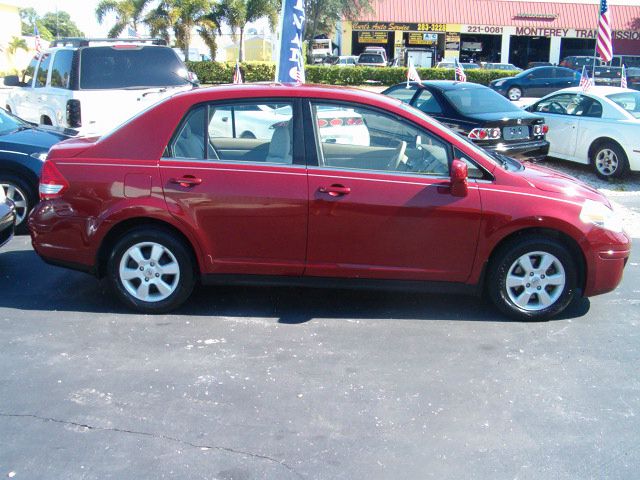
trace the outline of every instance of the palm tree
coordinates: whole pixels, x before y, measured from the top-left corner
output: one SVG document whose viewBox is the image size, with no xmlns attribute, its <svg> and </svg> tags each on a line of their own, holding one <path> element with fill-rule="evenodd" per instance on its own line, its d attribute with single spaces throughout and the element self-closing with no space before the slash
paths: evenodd
<svg viewBox="0 0 640 480">
<path fill-rule="evenodd" d="M 239 62 L 244 61 L 244 31 L 247 24 L 258 20 L 265 17 L 269 18 L 270 24 L 273 31 L 276 24 L 280 0 L 221 0 L 218 7 L 219 17 L 229 25 L 233 33 L 239 32 Z"/>
<path fill-rule="evenodd" d="M 185 60 L 189 60 L 189 49 L 193 29 L 198 27 L 198 32 L 205 42 L 214 56 L 216 48 L 215 39 L 215 32 L 219 30 L 219 25 L 215 14 L 212 0 L 161 0 L 158 6 L 149 12 L 144 21 L 149 27 L 152 35 L 159 35 L 168 40 L 172 31 L 175 38 L 176 46 L 182 50 L 185 56 Z"/>
<path fill-rule="evenodd" d="M 7 46 L 7 53 L 12 56 L 20 49 L 25 50 L 23 51 L 28 51 L 28 46 L 25 39 L 20 38 L 13 36 Z"/>
<path fill-rule="evenodd" d="M 113 38 L 118 37 L 128 26 L 137 32 L 138 25 L 142 22 L 143 18 L 142 16 L 145 9 L 152 0 L 102 0 L 98 5 L 95 11 L 98 23 L 102 24 L 104 20 L 109 13 L 116 13 L 116 22 L 107 35 Z"/>
</svg>

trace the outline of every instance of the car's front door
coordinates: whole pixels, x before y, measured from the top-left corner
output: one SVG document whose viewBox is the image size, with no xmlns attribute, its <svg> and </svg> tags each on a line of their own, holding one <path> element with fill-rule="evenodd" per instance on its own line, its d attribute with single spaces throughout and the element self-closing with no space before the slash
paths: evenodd
<svg viewBox="0 0 640 480">
<path fill-rule="evenodd" d="M 297 103 L 289 100 L 256 99 L 251 103 L 262 107 L 254 112 L 247 112 L 245 107 L 251 104 L 213 103 L 194 107 L 181 122 L 160 163 L 164 193 L 169 210 L 179 221 L 188 223 L 203 241 L 210 262 L 205 273 L 226 274 L 302 275 L 306 252 L 308 207 L 307 174 L 298 133 L 303 129 L 293 127 L 299 119 Z"/>
<path fill-rule="evenodd" d="M 525 85 L 525 90 L 524 95 L 526 96 L 541 97 L 548 93 L 548 92 L 553 80 L 553 68 L 544 67 L 535 69 L 527 76 L 527 82 Z"/>
<path fill-rule="evenodd" d="M 471 270 L 480 226 L 481 210 L 479 191 L 471 187 L 465 197 L 453 197 L 450 187 L 449 168 L 453 154 L 451 146 L 434 135 L 408 121 L 361 105 L 321 101 L 309 103 L 307 124 L 313 125 L 316 146 L 317 166 L 309 166 L 309 235 L 305 276 L 465 282 Z M 341 123 L 327 119 L 327 112 L 334 112 L 335 119 L 343 119 L 341 141 L 335 142 L 330 126 Z"/>
</svg>

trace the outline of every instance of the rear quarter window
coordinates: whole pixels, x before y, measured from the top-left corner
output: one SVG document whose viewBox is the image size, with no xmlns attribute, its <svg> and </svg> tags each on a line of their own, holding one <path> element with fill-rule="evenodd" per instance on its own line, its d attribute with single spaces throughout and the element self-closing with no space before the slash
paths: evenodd
<svg viewBox="0 0 640 480">
<path fill-rule="evenodd" d="M 92 47 L 83 49 L 81 53 L 80 68 L 80 89 L 112 89 L 135 88 L 166 87 L 186 85 L 187 81 L 178 75 L 178 70 L 185 68 L 174 51 L 167 47 L 149 46 L 130 48 L 106 47 Z"/>
</svg>

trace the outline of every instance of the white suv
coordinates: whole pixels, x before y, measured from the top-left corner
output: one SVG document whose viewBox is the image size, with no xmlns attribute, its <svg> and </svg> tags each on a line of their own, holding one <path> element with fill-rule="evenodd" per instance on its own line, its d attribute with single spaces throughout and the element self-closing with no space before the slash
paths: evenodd
<svg viewBox="0 0 640 480">
<path fill-rule="evenodd" d="M 18 88 L 13 89 L 9 94 L 6 103 L 7 110 L 30 122 L 74 129 L 84 136 L 100 135 L 112 129 L 145 108 L 178 91 L 191 89 L 195 83 L 185 66 L 172 49 L 166 46 L 162 40 L 82 39 L 61 39 L 53 42 L 50 48 L 35 57 L 24 72 Z"/>
</svg>

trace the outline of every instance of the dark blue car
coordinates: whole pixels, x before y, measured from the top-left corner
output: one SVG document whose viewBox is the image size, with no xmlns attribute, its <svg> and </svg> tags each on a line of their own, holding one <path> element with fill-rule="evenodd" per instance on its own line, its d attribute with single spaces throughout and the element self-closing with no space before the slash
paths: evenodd
<svg viewBox="0 0 640 480">
<path fill-rule="evenodd" d="M 580 73 L 568 68 L 548 66 L 542 66 L 529 69 L 521 72 L 515 76 L 502 78 L 492 81 L 489 85 L 492 89 L 505 96 L 512 101 L 518 100 L 522 97 L 542 97 L 557 90 L 579 85 Z"/>
<path fill-rule="evenodd" d="M 0 187 L 15 206 L 16 230 L 20 233 L 26 232 L 26 218 L 33 207 L 38 201 L 38 181 L 43 162 L 51 146 L 70 136 L 75 132 L 59 130 L 52 127 L 39 127 L 24 121 L 0 108 Z"/>
</svg>

